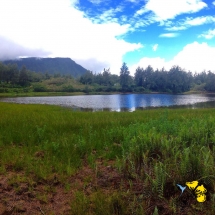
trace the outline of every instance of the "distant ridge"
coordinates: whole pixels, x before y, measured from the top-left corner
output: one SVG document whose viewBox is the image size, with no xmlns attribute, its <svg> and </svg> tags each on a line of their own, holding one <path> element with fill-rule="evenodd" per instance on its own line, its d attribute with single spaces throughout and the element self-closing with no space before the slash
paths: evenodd
<svg viewBox="0 0 215 215">
<path fill-rule="evenodd" d="M 76 62 L 69 58 L 41 58 L 31 57 L 29 58 L 22 58 L 13 60 L 9 60 L 3 61 L 4 64 L 8 64 L 12 63 L 13 64 L 17 64 L 17 65 L 20 70 L 22 66 L 25 65 L 28 70 L 36 72 L 40 72 L 44 73 L 47 72 L 51 74 L 56 74 L 58 73 L 62 75 L 70 75 L 76 78 L 81 76 L 82 75 L 87 71 L 85 68 L 78 64 Z"/>
</svg>

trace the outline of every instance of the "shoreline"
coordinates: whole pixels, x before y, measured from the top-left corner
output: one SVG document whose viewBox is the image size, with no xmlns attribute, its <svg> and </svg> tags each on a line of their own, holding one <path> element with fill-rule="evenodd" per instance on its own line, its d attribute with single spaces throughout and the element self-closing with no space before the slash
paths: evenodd
<svg viewBox="0 0 215 215">
<path fill-rule="evenodd" d="M 119 92 L 92 92 L 88 93 L 80 92 L 38 92 L 20 93 L 0 93 L 0 98 L 11 97 L 33 97 L 57 96 L 67 96 L 86 95 L 109 95 L 122 94 L 120 95 L 127 94 L 160 94 L 179 95 L 188 95 L 193 94 L 214 95 L 215 93 L 215 92 L 199 91 L 190 91 L 182 93 L 176 93 L 178 94 L 173 93 L 163 92 L 123 92 L 117 91 Z"/>
</svg>

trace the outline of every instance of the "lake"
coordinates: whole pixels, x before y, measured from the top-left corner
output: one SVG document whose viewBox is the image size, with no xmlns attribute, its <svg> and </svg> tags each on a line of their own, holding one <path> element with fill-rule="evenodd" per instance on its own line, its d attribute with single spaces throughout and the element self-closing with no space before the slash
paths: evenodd
<svg viewBox="0 0 215 215">
<path fill-rule="evenodd" d="M 194 108 L 215 107 L 215 95 L 205 94 L 176 95 L 164 94 L 116 94 L 114 95 L 90 95 L 68 96 L 61 96 L 39 97 L 25 97 L 5 98 L 1 98 L 0 100 L 4 102 L 9 102 L 27 104 L 47 104 L 58 105 L 71 108 L 75 110 L 92 111 L 134 111 L 140 109 L 162 107 L 179 107 Z"/>
</svg>

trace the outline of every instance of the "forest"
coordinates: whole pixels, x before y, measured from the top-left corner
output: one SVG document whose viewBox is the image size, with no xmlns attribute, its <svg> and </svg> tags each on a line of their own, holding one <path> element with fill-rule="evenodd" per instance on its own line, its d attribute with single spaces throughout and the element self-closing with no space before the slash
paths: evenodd
<svg viewBox="0 0 215 215">
<path fill-rule="evenodd" d="M 21 89 L 27 92 L 31 91 L 40 92 L 83 92 L 87 93 L 94 92 L 131 92 L 135 93 L 148 92 L 178 93 L 182 93 L 190 91 L 215 92 L 215 74 L 210 71 L 203 71 L 200 73 L 192 73 L 191 71 L 187 71 L 179 66 L 173 66 L 169 71 L 163 68 L 154 70 L 150 65 L 145 68 L 138 67 L 135 72 L 134 76 L 131 76 L 129 69 L 126 63 L 123 63 L 121 68 L 119 69 L 120 75 L 111 74 L 110 69 L 104 69 L 104 71 L 100 73 L 94 73 L 88 70 L 79 77 L 75 78 L 69 75 L 59 73 L 51 74 L 47 72 L 36 72 L 28 70 L 24 64 L 20 70 L 16 64 L 10 64 L 6 65 L 0 62 L 0 92 L 20 91 Z M 55 85 L 55 87 L 51 87 L 47 85 Z"/>
</svg>

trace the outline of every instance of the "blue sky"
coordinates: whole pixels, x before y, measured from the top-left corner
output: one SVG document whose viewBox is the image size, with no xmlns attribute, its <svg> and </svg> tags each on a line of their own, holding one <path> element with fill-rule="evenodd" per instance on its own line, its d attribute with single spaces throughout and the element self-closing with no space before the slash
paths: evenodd
<svg viewBox="0 0 215 215">
<path fill-rule="evenodd" d="M 210 70 L 215 73 L 215 1 L 203 0 L 121 0 L 117 1 L 109 0 L 0 0 L 0 60 L 13 58 L 26 57 L 69 57 L 86 68 L 95 72 L 100 72 L 105 68 L 110 68 L 111 73 L 119 74 L 120 68 L 123 61 L 128 64 L 131 74 L 134 74 L 135 70 L 138 66 L 143 67 L 150 65 L 156 69 L 164 67 L 167 69 L 174 65 L 178 65 L 187 70 L 194 72 L 200 72 L 204 70 Z"/>
</svg>

